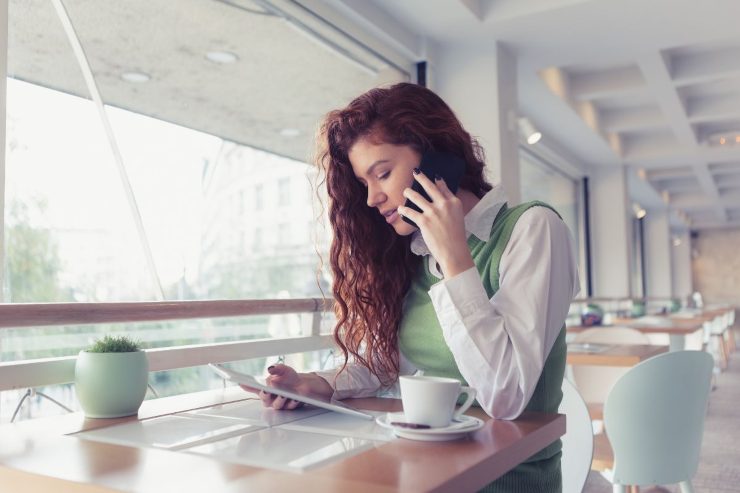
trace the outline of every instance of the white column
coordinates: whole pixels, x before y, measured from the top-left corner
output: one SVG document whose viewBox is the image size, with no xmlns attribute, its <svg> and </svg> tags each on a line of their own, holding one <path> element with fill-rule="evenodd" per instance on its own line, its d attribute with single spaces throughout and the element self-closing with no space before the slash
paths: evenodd
<svg viewBox="0 0 740 493">
<path fill-rule="evenodd" d="M 646 277 L 647 296 L 668 298 L 672 296 L 671 253 L 671 242 L 668 210 L 649 210 L 645 220 L 644 238 L 645 250 L 645 263 L 644 270 Z"/>
<path fill-rule="evenodd" d="M 9 2 L 3 0 L 0 4 L 0 145 L 3 150 L 0 154 L 0 231 L 4 232 L 5 226 L 4 220 L 5 196 L 5 163 L 6 133 L 6 98 L 7 90 L 6 86 L 7 80 L 8 16 L 8 6 Z M 3 289 L 5 276 L 4 267 L 5 252 L 4 233 L 0 236 L 0 302 L 5 301 L 5 294 Z"/>
<path fill-rule="evenodd" d="M 672 292 L 673 296 L 685 300 L 693 291 L 691 264 L 691 241 L 689 231 L 683 232 L 673 232 L 672 236 L 678 240 L 672 247 L 671 263 L 672 267 Z"/>
<path fill-rule="evenodd" d="M 494 184 L 502 184 L 507 194 L 510 205 L 516 205 L 521 201 L 518 142 L 517 115 L 517 63 L 515 55 L 500 43 L 480 47 L 443 46 L 437 50 L 434 60 L 430 60 L 430 87 L 447 102 L 470 134 L 478 140 L 485 150 L 489 180 Z"/>
<path fill-rule="evenodd" d="M 592 244 L 591 258 L 593 286 L 593 297 L 631 297 L 630 278 L 632 263 L 632 213 L 627 191 L 627 182 L 625 169 L 621 167 L 604 166 L 594 167 L 589 176 L 591 246 Z"/>
</svg>

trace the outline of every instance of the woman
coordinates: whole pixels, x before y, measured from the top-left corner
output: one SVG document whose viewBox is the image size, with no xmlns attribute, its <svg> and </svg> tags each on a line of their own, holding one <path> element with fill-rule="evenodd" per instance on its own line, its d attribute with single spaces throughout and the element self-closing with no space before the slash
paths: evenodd
<svg viewBox="0 0 740 493">
<path fill-rule="evenodd" d="M 570 302 L 578 291 L 576 262 L 568 229 L 556 212 L 539 202 L 507 207 L 503 190 L 485 181 L 483 150 L 461 125 L 449 107 L 432 91 L 416 85 L 404 83 L 365 93 L 340 110 L 329 113 L 321 128 L 319 162 L 329 194 L 329 215 L 334 234 L 330 255 L 337 320 L 335 338 L 346 359 L 337 371 L 300 374 L 283 364 L 268 368 L 270 382 L 293 386 L 298 392 L 317 392 L 338 398 L 371 396 L 396 382 L 398 376 L 424 370 L 424 374 L 454 377 L 477 389 L 479 405 L 493 418 L 514 419 L 526 410 L 556 412 L 560 403 L 566 351 L 564 324 Z M 491 485 L 491 491 L 560 491 L 560 444 L 559 440 Z M 417 170 L 423 153 L 429 151 L 447 152 L 462 157 L 466 165 L 457 193 L 452 193 L 442 179 L 431 180 Z M 277 409 L 294 409 L 299 403 L 261 393 L 262 402 Z M 416 179 L 432 199 L 431 203 L 410 188 Z M 422 212 L 403 206 L 409 198 Z M 418 228 L 403 220 L 404 216 L 413 221 Z"/>
</svg>

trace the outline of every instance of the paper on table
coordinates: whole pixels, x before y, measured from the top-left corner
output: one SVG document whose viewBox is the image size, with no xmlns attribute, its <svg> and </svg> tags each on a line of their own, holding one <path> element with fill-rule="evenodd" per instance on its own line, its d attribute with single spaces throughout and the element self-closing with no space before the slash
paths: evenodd
<svg viewBox="0 0 740 493">
<path fill-rule="evenodd" d="M 82 432 L 74 434 L 75 437 L 113 444 L 130 446 L 163 448 L 169 450 L 177 450 L 258 430 L 264 428 L 253 424 L 241 423 L 231 420 L 214 418 L 210 419 L 173 415 L 138 421 L 132 421 L 111 426 Z"/>
<path fill-rule="evenodd" d="M 232 403 L 216 406 L 195 411 L 191 411 L 181 414 L 201 417 L 212 416 L 220 418 L 237 420 L 261 426 L 268 427 L 276 426 L 314 416 L 327 413 L 329 411 L 319 408 L 310 408 L 306 407 L 289 411 L 281 411 L 264 407 L 260 400 L 255 399 L 242 402 Z"/>
<path fill-rule="evenodd" d="M 328 413 L 311 417 L 283 425 L 279 428 L 326 434 L 338 436 L 351 437 L 371 440 L 384 441 L 390 441 L 395 439 L 393 431 L 382 427 L 375 422 L 347 415 L 342 415 L 335 413 Z M 374 416 L 378 416 L 386 414 L 385 412 L 379 412 L 367 411 Z"/>
<path fill-rule="evenodd" d="M 264 429 L 241 436 L 210 443 L 185 450 L 188 453 L 211 456 L 220 460 L 253 466 L 296 472 L 300 472 L 312 467 L 345 458 L 376 446 L 374 442 L 358 438 L 335 436 L 324 434 L 310 433 L 278 427 Z"/>
</svg>

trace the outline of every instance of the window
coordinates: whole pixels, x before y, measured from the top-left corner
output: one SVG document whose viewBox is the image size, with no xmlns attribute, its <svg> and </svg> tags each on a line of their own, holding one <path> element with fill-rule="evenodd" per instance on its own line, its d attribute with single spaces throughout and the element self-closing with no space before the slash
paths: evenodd
<svg viewBox="0 0 740 493">
<path fill-rule="evenodd" d="M 278 205 L 281 207 L 285 207 L 290 205 L 290 187 L 291 183 L 289 178 L 280 178 L 278 181 Z"/>
<path fill-rule="evenodd" d="M 282 223 L 278 225 L 278 238 L 277 242 L 279 247 L 283 247 L 288 246 L 291 242 L 291 225 L 287 223 Z"/>
<path fill-rule="evenodd" d="M 537 200 L 544 202 L 552 206 L 561 216 L 570 229 L 578 245 L 579 237 L 579 221 L 578 186 L 576 181 L 557 170 L 554 166 L 544 162 L 526 151 L 520 152 L 521 174 L 520 178 L 522 202 Z"/>
<path fill-rule="evenodd" d="M 254 200 L 255 204 L 254 207 L 255 211 L 262 211 L 264 208 L 264 199 L 263 194 L 264 188 L 262 184 L 259 184 L 254 186 Z"/>
<path fill-rule="evenodd" d="M 640 298 L 646 296 L 646 279 L 644 262 L 645 258 L 644 245 L 644 218 L 635 218 L 632 218 L 632 226 L 633 232 L 632 236 L 631 255 L 632 259 L 630 280 L 632 296 L 636 298 Z"/>
<path fill-rule="evenodd" d="M 540 158 L 525 148 L 520 148 L 520 177 L 522 201 L 540 200 L 552 206 L 560 215 L 568 226 L 573 236 L 575 249 L 579 256 L 579 270 L 581 290 L 581 296 L 586 294 L 586 266 L 583 236 L 585 233 L 582 226 L 582 205 L 579 199 L 581 192 L 577 181 L 559 170 L 556 166 Z"/>
<path fill-rule="evenodd" d="M 8 39 L 4 233 L 7 247 L 5 251 L 4 302 L 35 302 L 247 298 L 303 297 L 319 266 L 315 244 L 325 253 L 329 238 L 290 233 L 314 219 L 306 159 L 317 123 L 328 110 L 345 105 L 356 95 L 379 84 L 409 79 L 397 56 L 387 57 L 367 48 L 310 13 L 297 9 L 286 17 L 269 2 L 185 0 L 175 8 L 163 0 L 134 0 L 101 4 L 72 0 L 63 1 L 73 30 L 67 32 L 51 2 L 10 0 L 8 8 Z M 66 329 L 63 344 L 44 329 L 0 331 L 2 359 L 9 359 L 8 347 L 25 347 L 33 339 L 33 353 L 14 352 L 16 358 L 74 354 L 106 326 Z M 256 323 L 213 326 L 219 337 L 246 338 L 270 336 L 266 319 Z M 173 345 L 188 339 L 184 326 L 173 326 L 172 330 L 157 331 L 152 345 Z M 279 222 L 285 222 L 291 249 L 275 249 Z M 96 85 L 87 85 L 82 70 L 89 70 Z M 70 41 L 79 41 L 85 54 L 75 52 Z M 307 17 L 299 28 L 290 18 Z"/>
</svg>

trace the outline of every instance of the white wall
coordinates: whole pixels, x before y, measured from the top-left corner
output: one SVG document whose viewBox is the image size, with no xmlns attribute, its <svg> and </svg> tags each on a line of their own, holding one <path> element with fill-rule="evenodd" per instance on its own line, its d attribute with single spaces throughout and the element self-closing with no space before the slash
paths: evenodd
<svg viewBox="0 0 740 493">
<path fill-rule="evenodd" d="M 677 245 L 672 245 L 671 265 L 672 277 L 672 292 L 673 296 L 685 300 L 693 291 L 693 287 L 691 267 L 691 243 L 689 231 L 679 233 L 674 232 L 673 235 L 681 242 Z"/>
<path fill-rule="evenodd" d="M 671 243 L 669 219 L 667 210 L 650 210 L 645 218 L 644 240 L 645 246 L 645 260 L 644 273 L 646 277 L 647 297 L 672 297 L 672 284 Z"/>
<path fill-rule="evenodd" d="M 439 47 L 434 60 L 430 62 L 430 87 L 448 103 L 471 135 L 477 138 L 485 150 L 488 167 L 488 178 L 494 184 L 501 184 L 506 191 L 510 204 L 519 204 L 520 198 L 519 162 L 517 116 L 517 65 L 515 55 L 501 45 L 488 45 L 480 48 L 447 46 Z"/>
<path fill-rule="evenodd" d="M 740 245 L 740 228 L 700 231 L 690 246 L 693 250 L 692 260 L 693 282 L 694 289 L 701 293 L 705 304 L 728 303 L 735 305 L 740 305 L 740 254 L 738 254 L 738 245 Z"/>
<path fill-rule="evenodd" d="M 625 169 L 609 166 L 595 167 L 590 175 L 591 229 L 593 297 L 631 297 L 630 277 L 632 258 L 630 245 L 632 240 L 631 213 L 628 197 Z"/>
<path fill-rule="evenodd" d="M 6 123 L 6 101 L 7 53 L 8 23 L 8 1 L 0 1 L 0 116 L 0 141 L 5 145 Z M 5 151 L 0 152 L 0 231 L 4 231 L 5 186 Z M 0 259 L 5 259 L 5 252 L 4 235 L 0 235 Z M 4 262 L 0 262 L 0 287 L 4 286 Z M 5 295 L 4 290 L 0 289 L 0 301 L 5 301 Z"/>
</svg>

